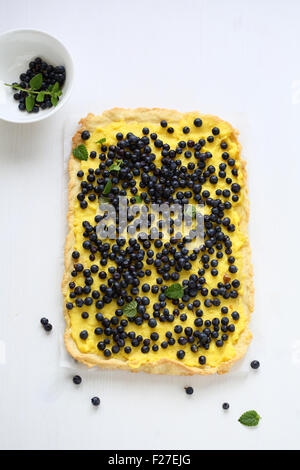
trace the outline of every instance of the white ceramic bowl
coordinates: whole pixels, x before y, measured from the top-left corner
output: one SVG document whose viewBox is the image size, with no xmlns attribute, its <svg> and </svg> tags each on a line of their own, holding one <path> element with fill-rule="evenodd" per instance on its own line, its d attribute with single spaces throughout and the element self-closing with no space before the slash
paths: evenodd
<svg viewBox="0 0 300 470">
<path fill-rule="evenodd" d="M 9 31 L 0 35 L 0 118 L 6 121 L 17 123 L 30 123 L 40 121 L 56 113 L 66 102 L 70 96 L 73 80 L 73 62 L 69 53 L 63 44 L 55 38 L 47 33 L 36 30 L 27 29 Z M 66 80 L 62 88 L 62 94 L 57 105 L 47 109 L 41 110 L 37 113 L 30 113 L 18 110 L 18 103 L 13 97 L 13 89 L 4 85 L 4 83 L 8 83 L 19 82 L 19 75 L 27 70 L 29 62 L 39 56 L 48 63 L 55 66 L 60 65 L 64 65 L 66 70 Z"/>
</svg>

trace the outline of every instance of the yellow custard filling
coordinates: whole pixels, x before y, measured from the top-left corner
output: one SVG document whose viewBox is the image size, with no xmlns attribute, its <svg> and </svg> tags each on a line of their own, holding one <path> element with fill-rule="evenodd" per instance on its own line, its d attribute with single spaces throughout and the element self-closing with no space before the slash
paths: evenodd
<svg viewBox="0 0 300 470">
<path fill-rule="evenodd" d="M 233 206 L 224 212 L 224 217 L 230 217 L 230 224 L 234 224 L 235 230 L 230 232 L 222 225 L 223 234 L 230 236 L 232 254 L 226 255 L 224 246 L 219 250 L 214 246 L 214 253 L 209 255 L 209 266 L 203 275 L 206 281 L 203 287 L 208 288 L 208 296 L 203 296 L 199 291 L 196 296 L 190 299 L 175 317 L 173 322 L 162 322 L 157 318 L 157 327 L 151 328 L 145 320 L 141 326 L 132 321 L 124 328 L 125 332 L 133 331 L 144 339 L 150 339 L 149 352 L 145 353 L 141 351 L 143 343 L 136 347 L 132 346 L 130 337 L 125 339 L 125 346 L 131 346 L 131 351 L 128 355 L 123 347 L 116 353 L 105 359 L 103 351 L 98 349 L 97 344 L 106 338 L 106 334 L 95 335 L 95 328 L 102 327 L 101 322 L 97 321 L 95 314 L 100 311 L 106 319 L 115 316 L 115 310 L 121 308 L 114 299 L 100 310 L 96 308 L 96 300 L 89 306 L 76 307 L 75 300 L 69 296 L 75 290 L 68 287 L 65 303 L 73 303 L 73 308 L 68 311 L 70 317 L 72 337 L 81 353 L 92 353 L 100 356 L 108 361 L 112 358 L 123 359 L 133 369 L 147 362 L 154 362 L 162 358 L 178 361 L 177 350 L 186 352 L 182 361 L 186 366 L 203 367 L 199 362 L 199 356 L 206 356 L 206 366 L 214 367 L 235 357 L 236 353 L 235 346 L 247 323 L 243 302 L 243 279 L 242 250 L 247 236 L 240 229 L 240 208 L 243 204 L 244 196 L 244 185 L 239 146 L 231 126 L 227 123 L 208 116 L 204 118 L 201 127 L 196 127 L 192 121 L 199 116 L 190 114 L 188 119 L 176 124 L 169 122 L 165 129 L 160 124 L 119 121 L 98 128 L 90 134 L 88 140 L 82 141 L 89 153 L 93 151 L 97 152 L 96 158 L 79 161 L 84 176 L 78 179 L 78 194 L 81 181 L 85 181 L 89 170 L 99 168 L 101 145 L 96 142 L 104 138 L 106 147 L 117 144 L 116 134 L 120 132 L 125 136 L 130 132 L 139 137 L 143 137 L 142 128 L 147 127 L 150 131 L 148 135 L 152 153 L 156 154 L 155 165 L 160 168 L 161 149 L 154 146 L 149 134 L 156 133 L 158 138 L 175 150 L 179 142 L 191 140 L 197 143 L 201 139 L 205 139 L 205 144 L 199 152 L 210 152 L 213 156 L 206 161 L 206 170 L 208 166 L 215 166 L 215 172 L 211 174 L 218 176 L 217 184 L 210 183 L 208 176 L 200 192 L 209 191 L 211 198 L 230 202 Z M 108 258 L 107 266 L 100 266 L 101 253 L 95 252 L 95 260 L 90 260 L 90 251 L 83 248 L 82 244 L 87 238 L 83 236 L 84 229 L 82 223 L 87 220 L 92 226 L 96 226 L 95 217 L 99 212 L 99 200 L 90 201 L 85 197 L 89 207 L 82 209 L 78 200 L 74 200 L 74 229 L 75 241 L 72 249 L 80 253 L 79 259 L 72 260 L 73 264 L 80 263 L 88 269 L 93 265 L 99 266 L 99 271 L 91 276 L 93 280 L 91 291 L 98 290 L 102 284 L 106 284 L 111 276 L 108 271 L 109 267 L 116 267 L 116 263 Z M 208 349 L 199 346 L 197 353 L 191 350 L 192 344 L 197 344 L 197 337 L 194 343 L 178 344 L 178 338 L 185 335 L 184 331 L 186 327 L 201 331 L 206 327 L 205 322 L 220 319 L 218 339 L 211 338 Z M 139 297 L 147 296 L 151 302 L 145 309 L 152 319 L 154 303 L 159 302 L 158 297 L 161 291 L 156 294 L 151 293 L 151 287 L 157 284 L 156 279 L 160 276 L 153 265 L 146 265 L 147 253 L 143 261 L 144 265 L 143 270 L 150 269 L 151 275 L 140 278 Z M 214 299 L 210 292 L 213 288 L 218 288 L 218 283 L 224 283 L 224 275 L 227 282 L 236 279 L 240 281 L 240 286 L 235 289 L 231 286 L 229 292 L 234 289 L 238 294 L 236 298 L 217 296 L 221 303 L 217 306 L 206 307 L 204 303 L 206 299 Z M 192 274 L 198 274 L 198 270 L 203 268 L 202 256 L 208 250 L 199 253 L 195 261 L 191 261 L 192 267 L 190 271 L 182 270 L 176 283 L 181 283 Z M 194 157 L 194 149 L 186 147 L 173 160 L 180 159 L 184 167 L 193 162 L 197 169 L 197 161 Z M 228 325 L 233 324 L 235 329 L 225 333 L 228 337 L 219 348 L 216 343 L 224 333 L 221 329 L 221 319 L 228 317 Z M 85 278 L 83 272 L 78 272 L 76 277 L 70 279 L 78 286 L 85 286 Z M 242 189 L 238 192 L 238 201 L 233 203 L 231 185 L 237 182 Z M 200 328 L 195 326 L 196 312 L 200 308 L 203 312 L 203 324 Z M 171 332 L 175 341 L 175 345 L 169 345 L 165 348 L 161 347 L 161 343 L 168 340 L 166 332 Z M 166 299 L 166 307 L 171 314 L 178 306 L 173 304 L 171 299 Z M 196 204 L 193 198 L 194 194 L 191 188 L 176 188 L 174 196 L 179 191 L 192 191 L 193 195 L 189 200 L 189 204 Z M 219 164 L 226 164 L 226 177 L 219 177 Z M 189 309 L 187 305 L 197 299 L 202 303 L 198 308 Z M 212 275 L 211 260 L 217 260 L 217 275 Z M 229 153 L 229 158 L 235 161 L 232 167 L 221 155 L 225 152 Z M 216 195 L 216 190 L 230 190 L 230 196 Z M 138 193 L 147 192 L 147 188 L 140 189 L 139 185 L 140 177 L 136 177 Z M 144 283 L 150 284 L 150 292 L 144 293 L 141 288 Z M 239 269 L 236 273 L 229 273 L 229 267 L 232 263 Z M 160 335 L 157 341 L 151 341 L 150 336 L 154 331 Z M 98 277 L 100 271 L 104 271 L 108 274 L 105 280 Z M 182 333 L 175 333 L 174 328 L 177 324 L 182 326 Z M 110 343 L 106 347 L 111 350 L 114 343 L 113 337 L 109 335 Z M 80 334 L 85 329 L 88 333 L 87 339 L 81 339 Z M 156 249 L 152 241 L 151 245 L 154 255 L 164 247 Z M 211 214 L 212 207 L 205 205 L 205 214 Z M 231 317 L 232 312 L 238 312 L 239 317 L 236 321 Z M 176 281 L 168 280 L 160 284 L 169 286 Z M 186 158 L 184 154 L 188 149 L 192 152 L 191 158 Z M 213 135 L 212 130 L 215 126 L 220 130 L 219 134 Z M 186 125 L 191 129 L 187 135 L 182 131 Z M 160 347 L 156 352 L 151 349 L 154 343 Z M 234 263 L 228 262 L 228 256 L 234 256 Z M 221 307 L 227 307 L 228 313 L 221 313 Z M 175 129 L 172 134 L 167 131 L 171 125 Z M 179 317 L 186 313 L 187 318 L 184 322 Z M 133 196 L 128 188 L 127 193 L 128 200 Z M 82 318 L 82 312 L 88 312 L 88 318 Z M 223 257 L 216 258 L 217 252 L 223 252 Z M 113 246 L 116 240 L 105 240 Z M 227 144 L 226 150 L 220 146 L 222 142 Z M 207 140 L 207 136 L 213 136 L 212 143 Z M 237 170 L 237 175 L 232 175 L 232 169 Z M 232 183 L 226 182 L 226 178 L 232 178 Z M 80 298 L 84 299 L 88 295 L 84 294 Z M 119 322 L 126 317 L 119 317 Z"/>
</svg>

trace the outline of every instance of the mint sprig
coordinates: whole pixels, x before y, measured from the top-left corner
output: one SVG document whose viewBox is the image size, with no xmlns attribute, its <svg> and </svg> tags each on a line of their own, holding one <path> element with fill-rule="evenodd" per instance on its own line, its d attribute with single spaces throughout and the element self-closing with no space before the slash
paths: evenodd
<svg viewBox="0 0 300 470">
<path fill-rule="evenodd" d="M 74 157 L 78 159 L 78 160 L 82 160 L 87 161 L 88 159 L 88 152 L 85 146 L 86 145 L 81 144 L 79 145 L 73 149 L 73 153 Z"/>
<path fill-rule="evenodd" d="M 106 142 L 106 138 L 102 138 L 97 141 L 94 143 L 101 145 Z"/>
<path fill-rule="evenodd" d="M 18 85 L 14 84 L 8 84 L 6 83 L 3 85 L 8 86 L 13 88 L 13 90 L 25 91 L 28 95 L 25 100 L 25 104 L 27 112 L 31 112 L 34 106 L 36 101 L 39 103 L 44 101 L 45 94 L 49 96 L 53 106 L 56 106 L 62 93 L 58 81 L 54 85 L 50 85 L 46 90 L 40 90 L 43 82 L 43 77 L 41 73 L 37 73 L 29 82 L 30 88 L 24 88 Z"/>
<path fill-rule="evenodd" d="M 165 292 L 166 297 L 167 297 L 170 299 L 178 299 L 182 297 L 184 293 L 183 287 L 179 283 L 175 283 L 171 285 L 170 285 Z"/>
<path fill-rule="evenodd" d="M 257 426 L 261 418 L 258 413 L 254 410 L 249 410 L 241 415 L 238 421 L 242 424 L 248 426 Z"/>
<path fill-rule="evenodd" d="M 124 306 L 123 311 L 124 315 L 125 315 L 130 318 L 132 318 L 136 316 L 137 312 L 137 302 L 134 300 Z"/>
<path fill-rule="evenodd" d="M 121 167 L 121 163 L 123 163 L 123 160 L 116 160 L 116 162 L 115 162 L 110 166 L 108 168 L 109 171 L 120 171 Z"/>
</svg>

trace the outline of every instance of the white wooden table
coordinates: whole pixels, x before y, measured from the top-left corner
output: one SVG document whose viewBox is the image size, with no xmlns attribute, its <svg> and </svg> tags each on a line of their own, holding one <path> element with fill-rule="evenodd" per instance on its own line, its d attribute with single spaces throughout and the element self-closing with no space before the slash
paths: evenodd
<svg viewBox="0 0 300 470">
<path fill-rule="evenodd" d="M 0 0 L 0 32 L 15 28 L 30 27 L 47 31 L 57 36 L 69 47 L 75 62 L 75 83 L 71 101 L 53 118 L 34 125 L 14 125 L 0 121 L 1 260 L 0 279 L 1 304 L 0 327 L 0 448 L 88 449 L 139 448 L 168 449 L 299 448 L 300 412 L 299 206 L 300 66 L 300 3 L 295 0 L 267 1 L 117 0 L 53 1 L 47 10 L 38 0 L 11 2 Z M 88 371 L 83 367 L 63 368 L 59 345 L 63 333 L 60 289 L 65 214 L 63 204 L 62 144 L 64 124 L 69 115 L 83 116 L 90 111 L 97 113 L 114 106 L 127 107 L 150 106 L 215 113 L 226 119 L 234 116 L 236 127 L 243 120 L 241 139 L 248 162 L 251 203 L 250 231 L 255 273 L 256 297 L 252 326 L 254 340 L 245 358 L 229 375 L 185 378 L 103 371 Z M 245 428 L 236 421 L 241 413 L 254 408 L 263 418 L 256 429 Z M 47 337 L 38 322 L 45 314 L 52 322 L 55 330 Z M 75 372 L 82 374 L 83 382 L 77 389 L 70 379 Z M 100 408 L 92 408 L 89 398 L 98 394 L 102 401 Z M 261 360 L 261 367 L 257 372 L 249 368 L 251 359 Z M 196 392 L 189 398 L 184 391 L 185 385 L 192 385 Z M 224 401 L 231 403 L 227 413 L 221 409 Z"/>
</svg>

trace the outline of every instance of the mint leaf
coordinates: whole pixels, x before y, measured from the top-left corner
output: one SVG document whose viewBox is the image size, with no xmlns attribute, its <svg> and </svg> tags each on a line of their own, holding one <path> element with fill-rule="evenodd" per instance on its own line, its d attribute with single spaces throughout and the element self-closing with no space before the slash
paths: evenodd
<svg viewBox="0 0 300 470">
<path fill-rule="evenodd" d="M 129 302 L 131 303 L 126 304 L 124 308 L 123 307 L 123 312 L 127 317 L 132 318 L 137 315 L 137 302 L 133 300 L 133 301 Z"/>
<path fill-rule="evenodd" d="M 54 85 L 50 85 L 47 90 L 50 94 L 50 96 L 51 102 L 54 107 L 56 106 L 59 100 L 59 96 L 63 95 L 62 94 L 62 92 L 59 86 L 59 83 L 57 82 L 56 81 Z"/>
<path fill-rule="evenodd" d="M 251 410 L 242 414 L 238 421 L 242 424 L 248 426 L 256 426 L 261 418 L 256 411 L 252 410 Z"/>
<path fill-rule="evenodd" d="M 196 214 L 196 207 L 193 205 L 188 205 L 188 206 L 185 213 L 192 218 L 195 218 Z"/>
<path fill-rule="evenodd" d="M 55 92 L 51 97 L 51 102 L 54 107 L 57 105 L 59 99 L 58 98 L 57 94 Z"/>
<path fill-rule="evenodd" d="M 99 198 L 99 201 L 102 203 L 109 203 L 110 201 L 108 197 L 102 196 Z"/>
<path fill-rule="evenodd" d="M 182 297 L 184 293 L 183 287 L 178 283 L 173 283 L 175 284 L 170 285 L 165 292 L 165 295 L 170 299 L 178 299 Z"/>
<path fill-rule="evenodd" d="M 110 171 L 119 171 L 121 167 L 121 163 L 123 163 L 123 160 L 115 160 L 117 161 L 113 163 L 108 169 Z"/>
<path fill-rule="evenodd" d="M 96 140 L 96 144 L 99 144 L 100 145 L 104 143 L 105 141 L 106 143 L 106 138 L 103 138 L 101 139 L 97 141 Z"/>
<path fill-rule="evenodd" d="M 30 81 L 29 83 L 31 88 L 34 90 L 37 90 L 41 88 L 43 81 L 43 75 L 40 73 L 39 73 L 33 77 Z"/>
<path fill-rule="evenodd" d="M 55 83 L 53 86 L 52 90 L 50 91 L 54 92 L 58 92 L 59 90 L 59 84 L 60 83 L 56 82 Z"/>
<path fill-rule="evenodd" d="M 142 200 L 140 196 L 138 195 L 133 196 L 135 197 L 137 203 L 142 203 Z"/>
<path fill-rule="evenodd" d="M 106 195 L 110 193 L 112 186 L 112 181 L 110 180 L 109 179 L 105 186 L 103 191 L 103 195 Z"/>
<path fill-rule="evenodd" d="M 37 102 L 43 102 L 45 94 L 44 92 L 39 92 L 36 98 Z"/>
<path fill-rule="evenodd" d="M 75 148 L 73 149 L 73 153 L 74 157 L 80 160 L 88 160 L 88 152 L 85 146 L 86 145 L 80 144 Z"/>
<path fill-rule="evenodd" d="M 31 112 L 35 104 L 35 97 L 33 95 L 29 94 L 26 98 L 25 100 L 26 110 L 29 112 Z"/>
</svg>

